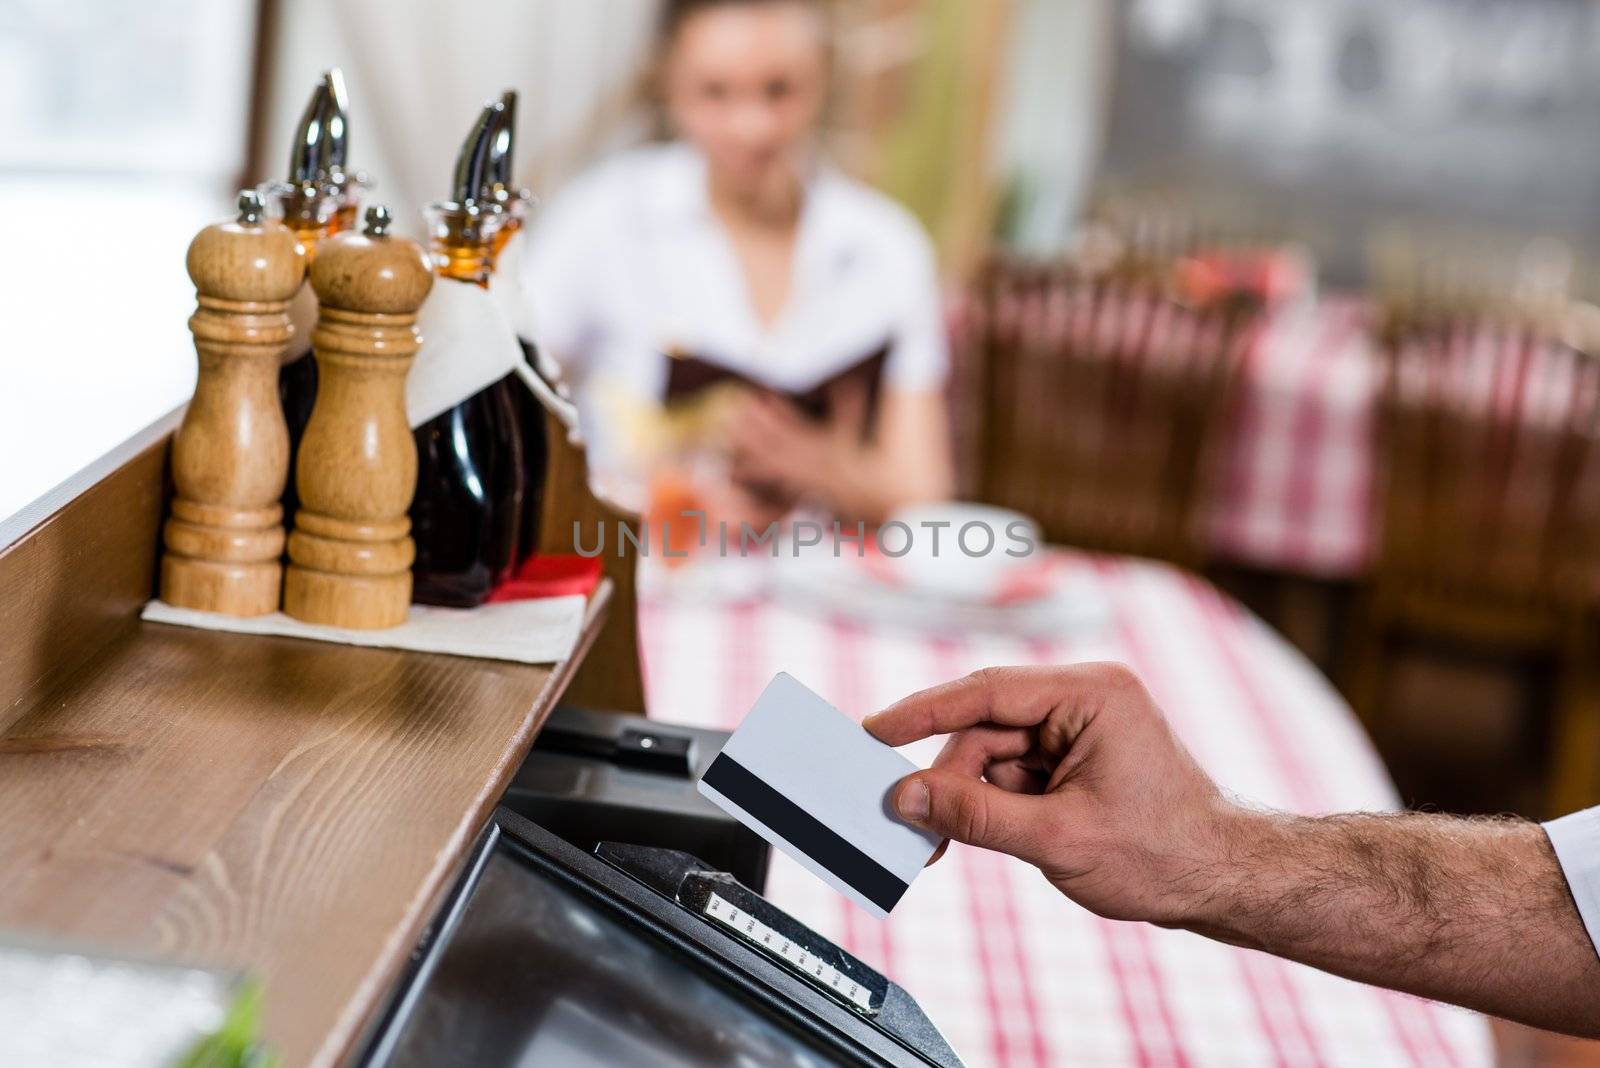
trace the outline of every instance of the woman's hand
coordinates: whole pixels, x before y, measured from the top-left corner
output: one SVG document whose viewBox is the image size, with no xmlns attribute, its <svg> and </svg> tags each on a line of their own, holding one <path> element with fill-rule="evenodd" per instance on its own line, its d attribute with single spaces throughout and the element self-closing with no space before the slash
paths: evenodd
<svg viewBox="0 0 1600 1068">
<path fill-rule="evenodd" d="M 813 501 L 858 519 L 857 475 L 872 466 L 873 458 L 860 439 L 860 421 L 838 412 L 825 424 L 809 420 L 786 400 L 772 394 L 752 393 L 731 421 L 730 436 L 733 478 L 762 496 L 794 503 L 804 500 Z"/>
<path fill-rule="evenodd" d="M 952 735 L 931 769 L 911 775 L 896 788 L 894 805 L 901 818 L 950 839 L 1010 854 L 1037 866 L 1062 893 L 1102 916 L 1175 925 L 1191 921 L 1228 868 L 1228 859 L 1253 814 L 1231 804 L 1175 738 L 1147 690 L 1129 669 L 1119 664 L 1084 664 L 1058 667 L 991 668 L 909 697 L 864 721 L 869 733 L 897 747 L 934 735 Z"/>
<path fill-rule="evenodd" d="M 731 421 L 730 436 L 734 480 L 790 499 L 825 496 L 830 470 L 852 459 L 840 445 L 832 426 L 809 421 L 787 401 L 768 393 L 749 393 Z"/>
<path fill-rule="evenodd" d="M 919 502 L 948 499 L 952 480 L 943 396 L 936 392 L 885 391 L 870 440 L 865 433 L 869 416 L 868 392 L 860 381 L 837 384 L 829 396 L 830 416 L 826 423 L 813 422 L 779 396 L 753 393 L 734 413 L 727 427 L 734 481 L 757 488 L 765 498 L 792 504 L 803 501 L 820 505 L 847 522 L 882 523 L 900 508 Z"/>
</svg>

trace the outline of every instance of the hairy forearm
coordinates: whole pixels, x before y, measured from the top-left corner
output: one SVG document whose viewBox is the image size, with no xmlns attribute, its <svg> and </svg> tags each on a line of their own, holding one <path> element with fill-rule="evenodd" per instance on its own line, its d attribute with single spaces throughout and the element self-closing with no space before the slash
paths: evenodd
<svg viewBox="0 0 1600 1068">
<path fill-rule="evenodd" d="M 1355 815 L 1309 818 L 1237 810 L 1223 839 L 1227 853 L 1201 902 L 1193 905 L 1182 926 L 1219 939 L 1264 950 L 1347 977 L 1455 1003 L 1544 1028 L 1600 1038 L 1600 958 L 1590 942 L 1545 833 L 1535 824 L 1510 820 L 1470 820 L 1428 815 Z"/>
</svg>

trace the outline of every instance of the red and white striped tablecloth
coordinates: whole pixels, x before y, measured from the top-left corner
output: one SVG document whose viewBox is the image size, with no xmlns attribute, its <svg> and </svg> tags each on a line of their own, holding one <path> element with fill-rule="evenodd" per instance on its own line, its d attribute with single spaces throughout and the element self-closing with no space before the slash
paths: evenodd
<svg viewBox="0 0 1600 1068">
<path fill-rule="evenodd" d="M 774 902 L 892 977 L 916 997 L 972 1068 L 1059 1065 L 1214 1065 L 1476 1066 L 1493 1062 L 1488 1027 L 1473 1014 L 1382 991 L 1186 933 L 1098 919 L 1064 899 L 1033 870 L 1000 855 L 959 847 L 921 876 L 888 922 L 877 922 L 783 856 L 775 855 L 767 893 Z M 1348 708 L 1320 676 L 1271 630 L 1197 578 L 1151 563 L 1072 555 L 1066 565 L 1085 596 L 1102 598 L 1107 610 L 1050 640 L 908 629 L 798 602 L 759 578 L 775 561 L 697 561 L 664 587 L 647 583 L 639 609 L 651 715 L 666 721 L 733 727 L 776 671 L 788 671 L 857 718 L 908 693 L 986 665 L 1113 659 L 1130 663 L 1143 675 L 1195 756 L 1225 787 L 1263 803 L 1301 812 L 1390 808 L 1397 802 L 1391 783 Z M 926 765 L 939 745 L 930 740 L 908 754 Z M 725 584 L 716 574 L 732 567 L 755 579 Z"/>
<path fill-rule="evenodd" d="M 1358 575 L 1371 563 L 1378 537 L 1374 471 L 1381 364 L 1369 332 L 1369 307 L 1357 298 L 1334 298 L 1271 312 L 1245 356 L 1234 413 L 1210 507 L 1211 547 L 1217 558 L 1266 569 L 1330 578 Z"/>
</svg>

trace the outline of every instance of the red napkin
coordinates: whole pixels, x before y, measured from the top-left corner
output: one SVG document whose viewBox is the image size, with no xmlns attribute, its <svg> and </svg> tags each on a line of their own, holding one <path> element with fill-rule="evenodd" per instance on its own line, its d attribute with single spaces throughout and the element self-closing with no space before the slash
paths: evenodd
<svg viewBox="0 0 1600 1068">
<path fill-rule="evenodd" d="M 1200 251 L 1182 260 L 1178 266 L 1179 286 L 1188 298 L 1199 303 L 1209 303 L 1237 292 L 1270 303 L 1297 297 L 1309 288 L 1310 283 L 1304 258 L 1288 250 L 1268 248 Z"/>
<path fill-rule="evenodd" d="M 512 577 L 496 588 L 489 598 L 489 603 L 573 595 L 587 596 L 595 590 L 602 573 L 602 561 L 598 556 L 586 557 L 573 554 L 535 554 L 523 563 Z"/>
</svg>

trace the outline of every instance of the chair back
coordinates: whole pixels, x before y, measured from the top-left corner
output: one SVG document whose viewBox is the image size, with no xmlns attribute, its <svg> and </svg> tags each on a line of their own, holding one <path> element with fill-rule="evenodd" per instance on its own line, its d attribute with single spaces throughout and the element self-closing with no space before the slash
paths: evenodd
<svg viewBox="0 0 1600 1068">
<path fill-rule="evenodd" d="M 1506 302 L 1413 299 L 1390 302 L 1380 322 L 1380 343 L 1386 359 L 1383 401 L 1383 541 L 1377 576 L 1380 593 L 1413 594 L 1543 613 L 1579 604 L 1591 597 L 1593 556 L 1600 528 L 1600 449 L 1600 364 L 1593 352 L 1595 310 L 1562 302 L 1538 307 Z"/>
<path fill-rule="evenodd" d="M 1132 553 L 1196 566 L 1204 555 L 1200 508 L 1213 467 L 1231 390 L 1254 316 L 1245 305 L 1198 308 L 1181 303 L 1154 281 L 1120 275 L 1088 277 L 1070 263 L 992 265 L 981 278 L 975 334 L 982 340 L 979 496 L 1036 517 L 1048 539 L 1097 550 Z"/>
</svg>

